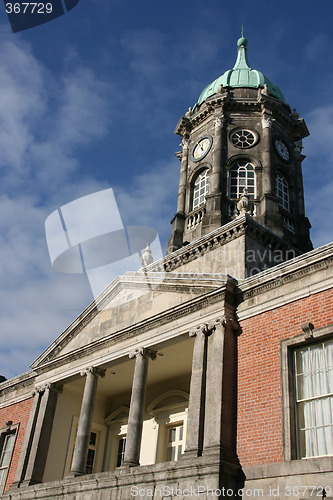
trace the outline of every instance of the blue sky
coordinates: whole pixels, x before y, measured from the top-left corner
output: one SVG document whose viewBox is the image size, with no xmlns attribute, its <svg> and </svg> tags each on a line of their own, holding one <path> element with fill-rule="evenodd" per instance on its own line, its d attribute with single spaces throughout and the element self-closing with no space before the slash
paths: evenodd
<svg viewBox="0 0 333 500">
<path fill-rule="evenodd" d="M 170 234 L 170 220 L 175 213 L 179 170 L 179 162 L 173 153 L 179 150 L 179 138 L 172 133 L 178 120 L 196 101 L 204 87 L 235 64 L 236 44 L 243 23 L 248 43 L 248 56 L 252 67 L 260 70 L 282 89 L 288 103 L 304 117 L 312 135 L 304 141 L 306 159 L 303 164 L 307 214 L 313 226 L 311 235 L 315 248 L 333 240 L 331 199 L 333 195 L 332 167 L 333 151 L 333 64 L 331 34 L 333 7 L 331 0 L 316 2 L 305 0 L 270 2 L 258 0 L 254 3 L 242 0 L 233 3 L 219 0 L 204 3 L 195 0 L 169 1 L 80 0 L 78 6 L 64 16 L 44 25 L 16 34 L 12 33 L 2 4 L 0 8 L 0 271 L 0 325 L 1 329 L 0 374 L 11 377 L 28 370 L 31 363 L 92 300 L 89 284 L 83 276 L 55 273 L 50 264 L 44 230 L 45 218 L 57 208 L 79 197 L 110 187 L 114 189 L 124 224 L 149 225 L 157 229 L 164 247 Z"/>
</svg>

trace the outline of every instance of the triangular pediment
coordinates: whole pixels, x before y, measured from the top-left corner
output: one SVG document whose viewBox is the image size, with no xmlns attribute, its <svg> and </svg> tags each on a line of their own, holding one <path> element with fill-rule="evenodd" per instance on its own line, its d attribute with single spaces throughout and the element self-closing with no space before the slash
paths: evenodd
<svg viewBox="0 0 333 500">
<path fill-rule="evenodd" d="M 140 329 L 149 328 L 150 323 L 158 321 L 168 322 L 173 311 L 182 309 L 194 300 L 224 286 L 230 277 L 222 274 L 151 273 L 136 272 L 138 273 L 127 273 L 123 276 L 118 278 L 71 324 L 41 355 L 33 364 L 31 368 L 35 369 L 55 360 L 65 358 L 86 348 L 109 339 L 120 341 L 122 335 L 134 329 Z"/>
</svg>

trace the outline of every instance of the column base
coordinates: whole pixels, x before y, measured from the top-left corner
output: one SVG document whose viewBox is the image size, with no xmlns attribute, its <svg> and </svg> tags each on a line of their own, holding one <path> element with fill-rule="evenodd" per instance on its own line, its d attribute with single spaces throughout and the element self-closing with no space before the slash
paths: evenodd
<svg viewBox="0 0 333 500">
<path fill-rule="evenodd" d="M 85 475 L 85 473 L 84 472 L 72 471 L 65 477 L 71 478 Z"/>
<path fill-rule="evenodd" d="M 20 487 L 22 483 L 23 482 L 18 481 L 14 481 L 10 486 L 8 489 L 8 491 L 13 490 L 19 488 L 20 488 Z"/>
<path fill-rule="evenodd" d="M 123 462 L 119 468 L 119 469 L 124 468 L 128 468 L 140 466 L 140 463 L 135 461 L 125 461 L 127 462 Z"/>
<path fill-rule="evenodd" d="M 236 467 L 240 467 L 240 463 L 237 455 L 235 451 L 229 448 L 218 445 L 212 446 L 204 448 L 202 452 L 202 456 L 216 456 L 220 462 L 226 463 Z"/>
<path fill-rule="evenodd" d="M 22 488 L 25 487 L 32 486 L 37 484 L 41 484 L 43 482 L 37 480 L 29 479 L 30 480 L 25 480 L 21 483 L 20 483 L 18 487 Z"/>
<path fill-rule="evenodd" d="M 180 459 L 182 460 L 191 459 L 197 458 L 201 456 L 202 454 L 201 450 L 197 449 L 193 449 L 189 450 L 185 450 L 183 455 L 182 455 Z"/>
</svg>

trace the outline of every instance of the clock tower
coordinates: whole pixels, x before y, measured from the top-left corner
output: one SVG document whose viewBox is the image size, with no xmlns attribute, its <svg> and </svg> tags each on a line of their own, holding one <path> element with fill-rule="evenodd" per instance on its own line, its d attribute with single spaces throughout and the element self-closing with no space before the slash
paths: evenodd
<svg viewBox="0 0 333 500">
<path fill-rule="evenodd" d="M 302 171 L 302 139 L 310 134 L 306 125 L 294 108 L 292 112 L 280 89 L 259 71 L 251 68 L 247 58 L 247 39 L 242 36 L 238 41 L 238 53 L 235 65 L 203 90 L 197 102 L 179 121 L 175 131 L 181 138 L 181 150 L 177 155 L 181 163 L 177 210 L 172 222 L 172 234 L 169 241 L 167 253 L 174 251 L 235 219 L 241 214 L 247 213 L 257 222 L 274 233 L 288 244 L 304 253 L 312 249 L 309 233 L 310 223 L 305 216 Z"/>
</svg>

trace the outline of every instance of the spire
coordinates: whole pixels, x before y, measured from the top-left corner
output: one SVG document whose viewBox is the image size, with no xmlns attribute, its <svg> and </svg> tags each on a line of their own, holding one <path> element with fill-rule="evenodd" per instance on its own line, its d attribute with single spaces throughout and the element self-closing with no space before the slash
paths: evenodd
<svg viewBox="0 0 333 500">
<path fill-rule="evenodd" d="M 244 69 L 247 70 L 251 70 L 251 68 L 247 58 L 247 47 L 248 41 L 244 36 L 244 31 L 243 26 L 242 24 L 242 29 L 241 38 L 239 38 L 237 42 L 238 50 L 238 54 L 236 62 L 233 68 L 233 70 L 240 70 Z"/>
<path fill-rule="evenodd" d="M 193 109 L 194 112 L 196 107 L 206 100 L 206 99 L 220 91 L 222 84 L 222 88 L 260 88 L 264 89 L 266 83 L 271 96 L 275 97 L 285 104 L 285 100 L 283 94 L 279 88 L 274 84 L 258 70 L 252 69 L 247 58 L 247 49 L 248 41 L 244 36 L 244 28 L 242 25 L 241 37 L 237 40 L 238 52 L 237 59 L 233 68 L 226 71 L 218 78 L 204 89 L 200 95 L 198 100 Z"/>
</svg>

